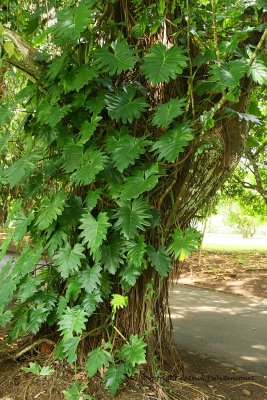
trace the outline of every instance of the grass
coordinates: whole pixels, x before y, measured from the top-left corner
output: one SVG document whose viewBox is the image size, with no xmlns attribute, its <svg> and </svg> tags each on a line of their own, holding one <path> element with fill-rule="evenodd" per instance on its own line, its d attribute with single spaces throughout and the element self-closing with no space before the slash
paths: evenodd
<svg viewBox="0 0 267 400">
<path fill-rule="evenodd" d="M 254 251 L 267 253 L 267 242 L 265 246 L 265 244 L 256 244 L 252 243 L 238 244 L 229 244 L 221 243 L 223 244 L 217 243 L 204 243 L 202 249 L 208 251 L 231 252 L 252 252 Z"/>
</svg>

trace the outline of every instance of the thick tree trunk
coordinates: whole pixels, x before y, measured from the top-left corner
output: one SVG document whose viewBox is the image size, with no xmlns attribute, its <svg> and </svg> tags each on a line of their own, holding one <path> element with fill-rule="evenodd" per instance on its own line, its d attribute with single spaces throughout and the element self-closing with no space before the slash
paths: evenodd
<svg viewBox="0 0 267 400">
<path fill-rule="evenodd" d="M 205 134 L 203 141 L 209 145 L 200 152 L 195 152 L 192 156 L 188 158 L 178 173 L 177 182 L 173 190 L 175 199 L 174 208 L 174 212 L 177 217 L 178 223 L 183 226 L 189 222 L 196 214 L 199 209 L 207 202 L 208 198 L 214 195 L 231 174 L 238 163 L 243 153 L 249 127 L 247 121 L 239 121 L 237 115 L 235 115 L 218 123 L 214 129 Z M 244 90 L 239 102 L 235 107 L 236 111 L 244 114 L 247 110 L 248 103 L 250 96 L 250 83 L 248 83 L 248 88 Z M 171 217 L 171 213 L 169 213 L 167 223 Z M 222 115 L 223 109 L 220 113 Z"/>
</svg>

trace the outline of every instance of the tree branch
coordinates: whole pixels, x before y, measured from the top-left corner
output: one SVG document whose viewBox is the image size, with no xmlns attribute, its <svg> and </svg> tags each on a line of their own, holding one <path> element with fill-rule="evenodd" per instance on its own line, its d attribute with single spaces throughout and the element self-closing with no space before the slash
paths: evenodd
<svg viewBox="0 0 267 400">
<path fill-rule="evenodd" d="M 13 55 L 5 60 L 6 63 L 14 66 L 21 70 L 24 73 L 28 75 L 31 80 L 36 81 L 42 76 L 44 70 L 40 63 L 36 61 L 36 58 L 39 53 L 39 51 L 32 46 L 18 35 L 7 28 L 4 28 L 4 40 L 9 39 L 14 45 L 18 55 Z"/>
<path fill-rule="evenodd" d="M 267 191 L 263 186 L 263 185 L 259 170 L 257 163 L 253 155 L 248 152 L 246 152 L 246 156 L 247 156 L 251 164 L 253 169 L 253 173 L 255 178 L 256 183 L 255 188 L 261 196 L 262 196 L 266 203 L 267 205 Z"/>
</svg>

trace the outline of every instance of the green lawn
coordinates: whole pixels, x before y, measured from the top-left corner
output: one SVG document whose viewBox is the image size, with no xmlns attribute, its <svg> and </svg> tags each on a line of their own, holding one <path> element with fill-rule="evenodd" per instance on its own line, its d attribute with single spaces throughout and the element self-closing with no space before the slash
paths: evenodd
<svg viewBox="0 0 267 400">
<path fill-rule="evenodd" d="M 205 243 L 207 244 L 203 244 L 203 250 L 212 251 L 217 251 L 246 252 L 251 251 L 266 252 L 267 254 L 267 244 L 262 244 L 258 243 L 254 244 L 255 243 L 235 244 L 231 244 L 221 243 L 223 244 L 217 243 Z"/>
</svg>

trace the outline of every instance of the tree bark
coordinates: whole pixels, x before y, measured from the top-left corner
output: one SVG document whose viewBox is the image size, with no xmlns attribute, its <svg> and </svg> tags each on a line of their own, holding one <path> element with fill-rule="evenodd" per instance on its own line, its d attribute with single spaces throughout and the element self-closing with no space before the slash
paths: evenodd
<svg viewBox="0 0 267 400">
<path fill-rule="evenodd" d="M 44 68 L 36 59 L 39 54 L 39 51 L 15 33 L 7 28 L 4 28 L 4 36 L 5 40 L 10 40 L 14 45 L 16 50 L 15 54 L 5 60 L 7 64 L 14 66 L 20 70 L 28 76 L 31 80 L 36 81 L 41 78 L 44 72 Z"/>
</svg>

